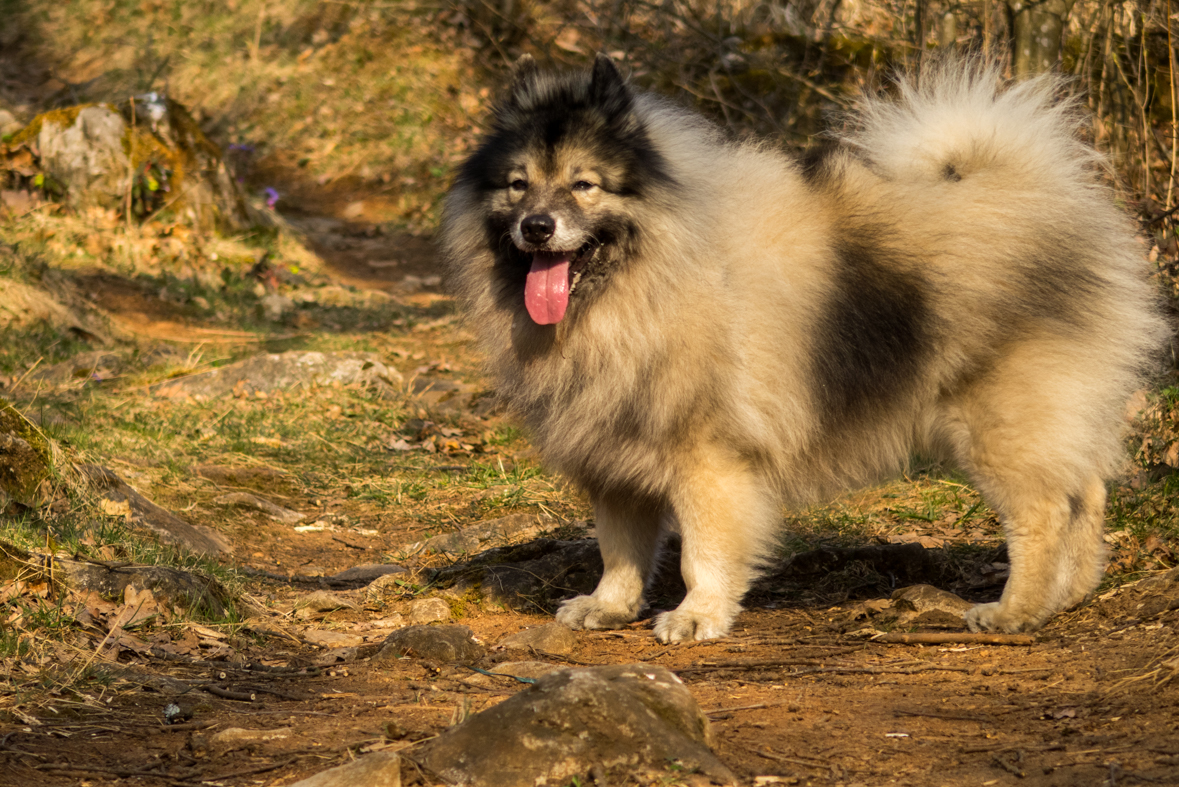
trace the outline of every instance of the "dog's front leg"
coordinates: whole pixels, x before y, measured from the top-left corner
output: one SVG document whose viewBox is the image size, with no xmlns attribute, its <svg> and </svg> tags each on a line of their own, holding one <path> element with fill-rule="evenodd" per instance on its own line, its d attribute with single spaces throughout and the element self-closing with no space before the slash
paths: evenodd
<svg viewBox="0 0 1179 787">
<path fill-rule="evenodd" d="M 740 609 L 741 601 L 756 573 L 756 567 L 770 545 L 780 517 L 776 497 L 769 492 L 762 478 L 743 461 L 722 451 L 698 451 L 682 472 L 682 483 L 673 496 L 672 503 L 683 541 L 681 570 L 688 592 L 682 603 L 674 610 L 660 615 L 655 624 L 655 634 L 661 642 L 707 639 L 727 635 Z"/>
<path fill-rule="evenodd" d="M 592 595 L 575 597 L 562 603 L 556 615 L 557 620 L 575 629 L 610 629 L 624 626 L 636 618 L 641 607 L 643 589 L 653 566 L 660 535 L 661 506 L 625 498 L 602 498 L 595 501 L 596 530 L 604 566 L 603 576 Z"/>
</svg>

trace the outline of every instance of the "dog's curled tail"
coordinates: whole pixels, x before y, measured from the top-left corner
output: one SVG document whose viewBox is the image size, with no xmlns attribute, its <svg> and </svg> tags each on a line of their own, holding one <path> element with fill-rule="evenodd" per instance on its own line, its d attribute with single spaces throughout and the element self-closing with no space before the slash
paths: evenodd
<svg viewBox="0 0 1179 787">
<path fill-rule="evenodd" d="M 1045 75 L 1004 88 L 997 68 L 971 61 L 949 60 L 926 69 L 918 79 L 906 75 L 897 79 L 897 96 L 864 97 L 853 114 L 843 141 L 860 151 L 882 177 L 901 180 L 962 179 L 991 173 L 1011 188 L 1021 181 L 1059 188 L 1092 188 L 1094 167 L 1102 166 L 1102 157 L 1079 137 L 1083 116 L 1063 76 Z"/>
</svg>

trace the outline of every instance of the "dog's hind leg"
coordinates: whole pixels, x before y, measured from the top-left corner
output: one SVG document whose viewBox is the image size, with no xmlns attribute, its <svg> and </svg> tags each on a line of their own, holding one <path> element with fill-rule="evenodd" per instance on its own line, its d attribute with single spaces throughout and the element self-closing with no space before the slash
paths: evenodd
<svg viewBox="0 0 1179 787">
<path fill-rule="evenodd" d="M 1070 524 L 1069 500 L 1048 498 L 1008 506 L 1008 512 L 1001 515 L 1007 539 L 1010 574 L 999 601 L 975 606 L 966 612 L 965 621 L 971 631 L 1000 631 L 1013 633 L 1038 629 L 1052 615 L 1068 606 L 1066 599 L 1072 586 L 1072 574 L 1067 557 L 1066 531 Z"/>
<path fill-rule="evenodd" d="M 574 629 L 609 629 L 622 627 L 635 619 L 641 607 L 643 589 L 653 566 L 660 536 L 661 511 L 659 506 L 626 498 L 602 498 L 595 501 L 595 518 L 597 535 L 605 571 L 592 595 L 579 596 L 563 602 L 556 615 L 557 620 Z"/>
<path fill-rule="evenodd" d="M 775 532 L 780 516 L 777 500 L 767 489 L 762 479 L 741 460 L 714 452 L 703 451 L 686 461 L 680 488 L 674 491 L 671 502 L 682 538 L 681 570 L 688 594 L 675 610 L 661 614 L 655 624 L 655 634 L 661 642 L 707 639 L 726 635 L 741 608 L 740 603 Z"/>
<path fill-rule="evenodd" d="M 1061 609 L 1067 609 L 1085 600 L 1099 584 L 1103 576 L 1107 560 L 1107 552 L 1103 539 L 1106 498 L 1106 485 L 1099 476 L 1094 475 L 1086 483 L 1080 492 L 1070 497 L 1070 519 L 1061 544 Z"/>
<path fill-rule="evenodd" d="M 1054 614 L 1082 601 L 1099 583 L 1104 566 L 1103 526 L 1105 490 L 1100 468 L 1107 465 L 1118 414 L 1112 406 L 1104 407 L 1100 379 L 1057 343 L 1045 341 L 1014 347 L 993 372 L 956 398 L 946 411 L 946 433 L 960 462 L 988 503 L 999 513 L 1007 538 L 1010 574 L 1000 600 L 969 609 L 964 619 L 971 629 L 1016 632 L 1037 629 Z"/>
<path fill-rule="evenodd" d="M 979 605 L 968 611 L 964 619 L 971 630 L 1019 632 L 1037 629 L 1052 615 L 1082 602 L 1100 582 L 1106 562 L 1106 552 L 1102 537 L 1106 491 L 1101 477 L 1094 475 L 1084 485 L 1082 490 L 1065 498 L 1017 506 L 1004 519 L 1010 564 L 1010 575 L 999 602 Z"/>
</svg>

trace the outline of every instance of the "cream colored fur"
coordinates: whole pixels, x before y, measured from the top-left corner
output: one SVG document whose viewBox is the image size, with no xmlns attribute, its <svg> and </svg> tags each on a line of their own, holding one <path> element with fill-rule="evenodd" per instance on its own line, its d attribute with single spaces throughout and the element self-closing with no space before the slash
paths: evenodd
<svg viewBox="0 0 1179 787">
<path fill-rule="evenodd" d="M 797 506 L 898 471 L 915 449 L 938 453 L 962 468 L 1002 518 L 1009 544 L 1012 574 L 1000 602 L 976 606 L 965 618 L 971 630 L 1030 630 L 1091 593 L 1103 572 L 1102 525 L 1106 481 L 1122 462 L 1123 408 L 1164 332 L 1131 225 L 1094 176 L 1095 154 L 1077 139 L 1074 105 L 1056 101 L 1062 85 L 1048 77 L 999 91 L 993 72 L 958 66 L 927 74 L 920 88 L 902 82 L 901 99 L 866 98 L 823 175 L 808 180 L 797 163 L 766 145 L 726 143 L 708 123 L 655 97 L 638 95 L 636 110 L 678 184 L 643 200 L 604 205 L 636 216 L 650 239 L 639 258 L 613 272 L 607 287 L 583 310 L 573 300 L 566 320 L 544 331 L 495 296 L 493 252 L 486 247 L 483 194 L 459 185 L 448 198 L 443 238 L 450 282 L 479 334 L 501 397 L 523 417 L 545 462 L 587 488 L 593 498 L 605 573 L 595 593 L 567 601 L 556 617 L 574 628 L 613 628 L 636 618 L 662 531 L 681 532 L 687 598 L 655 623 L 662 642 L 722 636 L 728 632 L 760 562 L 773 546 L 783 503 Z M 889 271 L 921 281 L 929 336 L 918 376 L 846 428 L 828 418 L 814 372 L 840 280 L 833 245 L 844 239 L 866 239 Z"/>
</svg>

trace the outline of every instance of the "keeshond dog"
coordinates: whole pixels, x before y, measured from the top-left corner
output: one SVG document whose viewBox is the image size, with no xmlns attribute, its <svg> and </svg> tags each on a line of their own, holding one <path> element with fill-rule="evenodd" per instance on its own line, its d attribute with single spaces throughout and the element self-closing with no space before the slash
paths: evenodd
<svg viewBox="0 0 1179 787">
<path fill-rule="evenodd" d="M 914 451 L 944 457 L 962 469 L 1001 518 L 1009 544 L 1010 575 L 1000 601 L 973 606 L 964 620 L 971 630 L 1027 631 L 1087 597 L 1102 577 L 1105 482 L 1124 461 L 1125 406 L 1165 333 L 1134 231 L 1094 172 L 1100 159 L 1078 136 L 1078 114 L 1051 76 L 1001 89 L 995 71 L 969 64 L 948 65 L 899 84 L 895 97 L 866 98 L 822 151 L 796 161 L 768 144 L 736 141 L 693 112 L 628 86 L 609 58 L 600 55 L 589 73 L 553 74 L 522 59 L 481 143 L 461 168 L 446 201 L 441 239 L 447 278 L 486 351 L 499 397 L 524 420 L 544 460 L 585 489 L 592 499 L 605 572 L 593 594 L 564 601 L 556 618 L 574 628 L 611 629 L 636 619 L 663 532 L 680 532 L 686 598 L 654 623 L 663 643 L 726 635 L 782 521 L 782 504 L 805 504 L 899 471 Z"/>
</svg>

